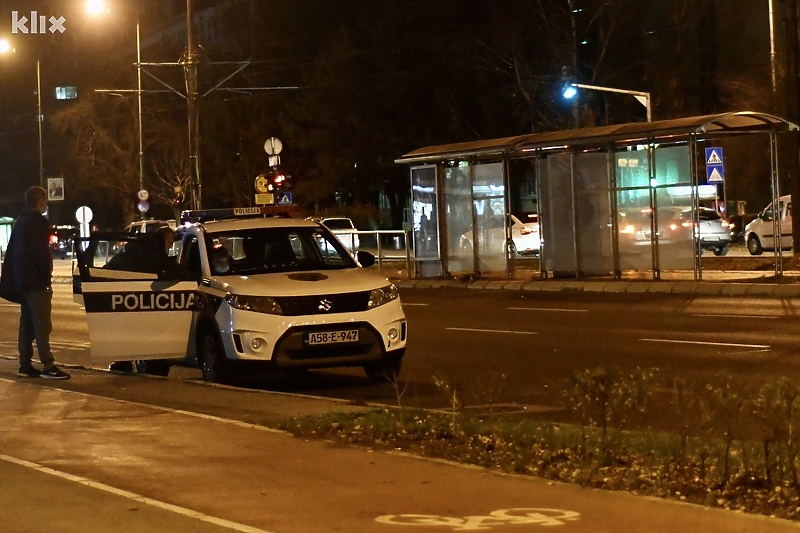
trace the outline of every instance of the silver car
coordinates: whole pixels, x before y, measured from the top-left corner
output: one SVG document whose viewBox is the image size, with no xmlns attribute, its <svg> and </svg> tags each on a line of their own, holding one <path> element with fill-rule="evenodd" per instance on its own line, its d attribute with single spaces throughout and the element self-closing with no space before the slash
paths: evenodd
<svg viewBox="0 0 800 533">
<path fill-rule="evenodd" d="M 710 250 L 717 256 L 725 256 L 728 252 L 731 239 L 729 223 L 724 219 L 715 210 L 701 207 L 697 211 L 695 227 L 693 235 L 699 237 L 701 251 Z M 671 227 L 691 228 L 693 224 L 692 208 L 666 208 L 658 213 L 671 213 L 671 217 L 663 222 Z"/>
</svg>

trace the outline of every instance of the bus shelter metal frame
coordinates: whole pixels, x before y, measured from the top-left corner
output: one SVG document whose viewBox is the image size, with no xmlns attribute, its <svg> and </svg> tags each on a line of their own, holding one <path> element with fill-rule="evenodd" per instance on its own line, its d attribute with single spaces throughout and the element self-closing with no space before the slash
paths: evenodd
<svg viewBox="0 0 800 533">
<path fill-rule="evenodd" d="M 697 155 L 698 143 L 717 139 L 728 135 L 769 134 L 770 168 L 771 189 L 773 205 L 779 205 L 781 164 L 776 140 L 779 133 L 800 130 L 797 125 L 774 115 L 752 111 L 731 112 L 641 123 L 633 123 L 530 134 L 518 136 L 425 147 L 412 151 L 394 161 L 399 164 L 416 165 L 436 165 L 437 195 L 441 201 L 442 170 L 445 164 L 454 161 L 466 161 L 472 164 L 501 161 L 507 200 L 509 187 L 509 161 L 513 159 L 535 159 L 538 189 L 541 163 L 549 154 L 570 153 L 570 186 L 573 208 L 572 218 L 576 263 L 580 257 L 575 206 L 575 154 L 581 151 L 591 150 L 608 153 L 609 192 L 617 190 L 616 167 L 613 156 L 615 151 L 631 146 L 644 145 L 648 147 L 649 178 L 654 179 L 655 168 L 652 148 L 659 143 L 688 144 L 690 158 L 693 218 L 697 217 L 698 199 L 696 190 L 700 182 L 698 174 Z M 620 276 L 616 200 L 611 203 L 612 247 L 615 278 Z M 694 237 L 694 280 L 702 280 L 699 239 Z M 653 279 L 660 278 L 658 247 L 652 242 Z M 781 245 L 776 245 L 774 250 L 775 276 L 782 275 Z M 439 201 L 437 221 L 439 230 L 447 226 L 446 207 Z M 657 217 L 651 218 L 651 239 L 657 239 Z M 514 261 L 508 261 L 507 272 L 509 277 L 513 277 Z M 779 220 L 773 217 L 774 234 L 779 235 Z M 447 257 L 448 250 L 440 248 L 440 257 Z M 575 277 L 580 277 L 580 265 L 576 264 Z M 546 207 L 547 201 L 538 190 L 540 200 Z M 545 266 L 540 262 L 541 275 L 546 276 Z M 651 206 L 653 192 L 651 187 Z"/>
</svg>

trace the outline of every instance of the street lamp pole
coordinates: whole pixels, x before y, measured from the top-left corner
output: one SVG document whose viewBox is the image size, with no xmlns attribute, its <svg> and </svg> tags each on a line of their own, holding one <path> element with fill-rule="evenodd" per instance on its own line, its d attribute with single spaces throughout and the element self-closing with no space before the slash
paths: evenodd
<svg viewBox="0 0 800 533">
<path fill-rule="evenodd" d="M 143 125 L 142 102 L 142 82 L 141 59 L 140 23 L 137 9 L 136 35 L 137 55 L 137 91 L 138 113 L 138 139 L 139 161 L 139 190 L 144 190 L 144 163 L 143 140 Z"/>
<path fill-rule="evenodd" d="M 578 83 L 569 83 L 570 87 L 594 90 L 608 92 L 626 94 L 634 96 L 646 109 L 647 119 L 648 122 L 652 121 L 651 108 L 651 96 L 649 92 L 637 91 L 621 89 Z"/>
<path fill-rule="evenodd" d="M 39 183 L 41 187 L 46 188 L 44 173 L 43 144 L 43 122 L 42 109 L 41 86 L 41 75 L 40 60 L 37 59 L 36 64 L 37 86 L 36 92 L 37 98 L 37 119 L 38 141 L 39 169 Z M 14 53 L 15 49 L 11 47 L 10 43 L 4 39 L 0 39 L 0 54 L 10 53 Z"/>
<path fill-rule="evenodd" d="M 43 151 L 43 138 L 42 125 L 43 121 L 42 110 L 41 85 L 40 60 L 37 60 L 36 64 L 37 78 L 37 112 L 38 134 L 39 166 L 39 181 L 41 187 L 45 188 Z"/>
</svg>

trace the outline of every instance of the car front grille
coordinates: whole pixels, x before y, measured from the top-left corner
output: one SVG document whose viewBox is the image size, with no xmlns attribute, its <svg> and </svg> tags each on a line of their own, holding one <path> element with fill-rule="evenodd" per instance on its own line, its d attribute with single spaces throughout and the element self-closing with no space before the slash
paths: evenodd
<svg viewBox="0 0 800 533">
<path fill-rule="evenodd" d="M 370 291 L 352 293 L 287 297 L 275 297 L 285 316 L 315 315 L 366 311 L 370 295 Z"/>
</svg>

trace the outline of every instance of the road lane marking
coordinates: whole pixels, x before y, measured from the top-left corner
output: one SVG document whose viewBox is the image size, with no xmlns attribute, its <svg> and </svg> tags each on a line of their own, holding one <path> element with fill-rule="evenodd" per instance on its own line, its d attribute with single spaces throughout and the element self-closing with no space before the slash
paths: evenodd
<svg viewBox="0 0 800 533">
<path fill-rule="evenodd" d="M 479 530 L 490 529 L 497 525 L 530 525 L 553 526 L 565 525 L 569 522 L 577 521 L 581 516 L 578 512 L 560 509 L 538 508 L 515 508 L 513 509 L 502 509 L 490 512 L 488 515 L 459 517 L 419 514 L 384 515 L 376 517 L 375 522 L 383 524 L 405 526 L 426 526 L 431 527 L 440 526 L 457 531 Z"/>
<path fill-rule="evenodd" d="M 502 330 L 471 328 L 447 327 L 446 330 L 457 331 L 477 332 L 490 333 L 505 333 L 527 335 L 534 335 L 540 332 L 522 331 Z"/>
<path fill-rule="evenodd" d="M 772 347 L 768 345 L 751 344 L 727 343 L 704 341 L 676 340 L 668 339 L 641 338 L 640 341 L 655 342 L 667 343 L 684 344 L 706 345 L 711 346 L 739 347 L 763 349 L 769 349 Z"/>
<path fill-rule="evenodd" d="M 533 311 L 544 311 L 567 312 L 582 313 L 586 313 L 589 311 L 585 309 L 576 309 L 554 308 L 542 308 L 520 307 L 509 307 L 508 310 Z"/>
<path fill-rule="evenodd" d="M 150 498 L 83 477 L 56 470 L 36 463 L 15 458 L 0 453 L 1 460 L 70 481 L 84 485 L 88 487 L 106 492 L 144 504 L 179 514 L 194 519 L 244 533 L 270 533 L 264 530 L 212 516 L 189 509 Z"/>
<path fill-rule="evenodd" d="M 427 306 L 430 304 L 426 303 L 415 303 L 407 302 L 403 301 L 402 304 L 404 306 Z"/>
<path fill-rule="evenodd" d="M 782 317 L 776 316 L 753 315 L 737 314 L 727 314 L 705 313 L 690 313 L 691 316 L 704 317 L 709 317 L 716 318 L 714 317 L 733 318 L 762 319 L 776 319 Z"/>
</svg>

